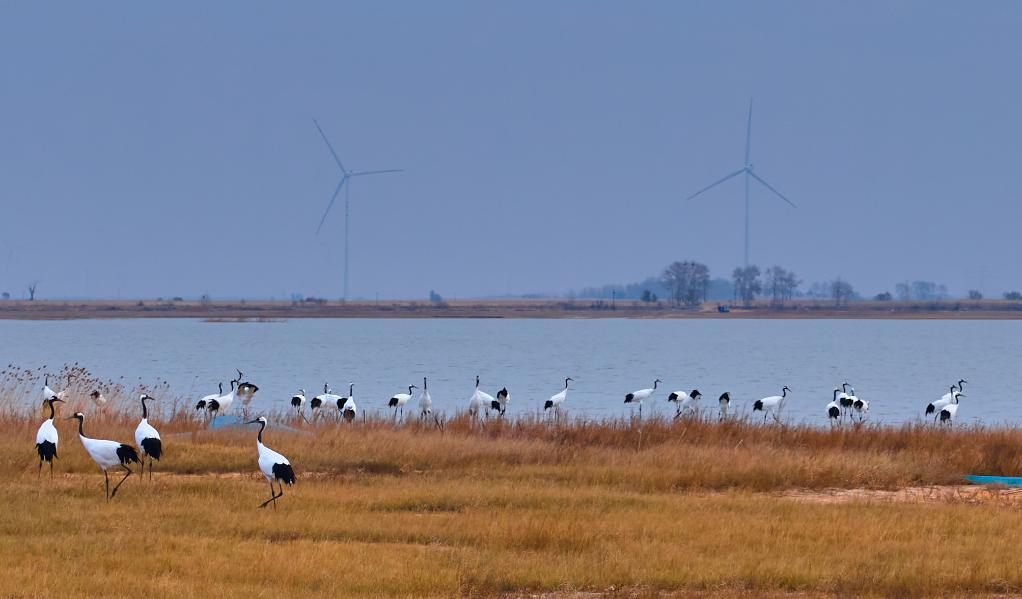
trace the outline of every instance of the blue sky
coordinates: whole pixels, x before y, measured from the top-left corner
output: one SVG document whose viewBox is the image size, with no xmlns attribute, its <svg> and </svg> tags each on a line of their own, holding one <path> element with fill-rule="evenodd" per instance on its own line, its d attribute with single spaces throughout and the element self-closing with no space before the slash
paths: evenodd
<svg viewBox="0 0 1022 599">
<path fill-rule="evenodd" d="M 808 283 L 841 275 L 866 294 L 881 291 L 904 279 L 934 279 L 959 292 L 980 287 L 990 296 L 1022 285 L 1016 250 L 1021 211 L 1014 174 L 1020 158 L 1022 86 L 1016 74 L 1022 50 L 1022 4 L 1005 2 L 533 2 L 452 2 L 83 4 L 0 6 L 0 207 L 0 288 L 17 296 L 34 280 L 42 297 L 285 296 L 293 292 L 339 298 L 342 285 L 343 211 L 335 209 L 319 237 L 314 231 L 339 175 L 311 120 L 317 117 L 350 169 L 405 168 L 404 174 L 356 180 L 352 188 L 352 296 L 424 297 L 430 289 L 456 297 L 549 291 L 643 278 L 675 259 L 697 259 L 724 276 L 742 261 L 742 189 L 737 180 L 687 204 L 681 198 L 742 165 L 746 104 L 755 96 L 752 149 L 755 170 L 799 205 L 797 211 L 754 188 L 752 262 L 793 268 Z"/>
</svg>

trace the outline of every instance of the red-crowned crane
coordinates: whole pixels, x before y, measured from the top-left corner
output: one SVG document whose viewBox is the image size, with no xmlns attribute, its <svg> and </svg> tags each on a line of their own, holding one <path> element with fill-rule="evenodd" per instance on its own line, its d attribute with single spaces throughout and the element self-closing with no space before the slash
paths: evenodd
<svg viewBox="0 0 1022 599">
<path fill-rule="evenodd" d="M 261 424 L 257 439 L 258 465 L 261 472 L 268 481 L 271 492 L 271 498 L 260 504 L 258 508 L 263 508 L 271 502 L 276 510 L 276 500 L 283 496 L 282 484 L 292 486 L 296 481 L 296 477 L 290 462 L 281 454 L 267 447 L 263 443 L 262 436 L 268 420 L 262 416 L 246 424 Z M 273 486 L 274 482 L 278 483 L 279 492 L 275 492 Z"/>
</svg>

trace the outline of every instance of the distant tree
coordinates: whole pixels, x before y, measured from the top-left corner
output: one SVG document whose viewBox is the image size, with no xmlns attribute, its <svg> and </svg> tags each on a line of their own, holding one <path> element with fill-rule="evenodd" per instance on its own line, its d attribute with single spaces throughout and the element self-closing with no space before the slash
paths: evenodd
<svg viewBox="0 0 1022 599">
<path fill-rule="evenodd" d="M 973 300 L 982 300 L 983 296 L 981 292 L 977 290 L 968 290 L 968 299 Z"/>
<path fill-rule="evenodd" d="M 705 300 L 710 280 L 709 269 L 706 265 L 692 261 L 676 262 L 666 268 L 662 276 L 664 283 L 670 292 L 675 305 L 694 305 Z"/>
<path fill-rule="evenodd" d="M 29 298 L 30 302 L 34 300 L 38 283 L 34 282 L 29 285 L 28 286 Z"/>
<path fill-rule="evenodd" d="M 8 292 L 3 292 L 0 296 L 5 301 L 10 299 L 10 293 Z"/>
<path fill-rule="evenodd" d="M 432 302 L 442 302 L 443 300 L 442 296 L 441 296 L 433 290 L 430 290 L 429 295 L 429 300 Z"/>
<path fill-rule="evenodd" d="M 783 306 L 784 302 L 790 299 L 801 282 L 794 273 L 779 266 L 775 266 L 767 269 L 764 274 L 766 280 L 765 284 L 766 292 L 772 296 L 772 302 L 776 305 Z"/>
<path fill-rule="evenodd" d="M 831 290 L 832 283 L 829 281 L 819 281 L 812 284 L 806 294 L 807 297 L 822 299 L 831 297 Z"/>
<path fill-rule="evenodd" d="M 894 298 L 890 292 L 882 292 L 873 297 L 875 301 L 887 302 L 892 300 Z"/>
<path fill-rule="evenodd" d="M 1022 293 L 1015 291 L 1010 291 L 1003 294 L 1005 300 L 1015 301 L 1022 300 Z"/>
<path fill-rule="evenodd" d="M 759 278 L 760 274 L 760 270 L 758 266 L 752 266 L 736 268 L 733 272 L 732 276 L 734 287 L 734 291 L 736 299 L 741 299 L 746 306 L 750 305 L 755 299 L 762 289 L 762 284 Z"/>
<path fill-rule="evenodd" d="M 897 284 L 895 288 L 897 297 L 901 301 L 929 301 L 947 299 L 948 293 L 946 285 L 936 283 L 929 281 L 905 281 Z"/>
<path fill-rule="evenodd" d="M 644 303 L 649 303 L 653 301 L 653 295 L 649 289 L 645 289 L 642 294 L 641 299 Z"/>
<path fill-rule="evenodd" d="M 848 301 L 854 296 L 854 289 L 851 284 L 839 278 L 831 282 L 831 295 L 835 302 L 835 305 L 839 307 L 843 305 L 847 305 Z"/>
</svg>

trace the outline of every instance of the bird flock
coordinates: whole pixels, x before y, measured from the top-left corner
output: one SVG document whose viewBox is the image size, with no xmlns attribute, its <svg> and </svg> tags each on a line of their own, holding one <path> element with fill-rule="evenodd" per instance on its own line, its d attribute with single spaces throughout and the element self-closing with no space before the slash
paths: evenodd
<svg viewBox="0 0 1022 599">
<path fill-rule="evenodd" d="M 146 461 L 149 465 L 149 481 L 153 476 L 154 462 L 159 462 L 163 454 L 162 440 L 158 431 L 149 421 L 149 403 L 157 399 L 143 392 L 139 397 L 141 417 L 134 434 L 135 446 L 117 441 L 88 437 L 85 433 L 85 413 L 77 412 L 66 420 L 77 420 L 79 439 L 83 448 L 104 474 L 106 500 L 113 499 L 122 485 L 134 472 L 130 466 L 137 463 L 140 480 L 144 480 Z M 297 479 L 288 458 L 264 445 L 263 435 L 269 421 L 264 415 L 244 423 L 260 425 L 256 440 L 258 469 L 267 480 L 271 497 L 260 504 L 260 508 L 273 504 L 284 495 L 283 485 L 293 486 Z M 59 436 L 55 424 L 56 404 L 68 402 L 71 377 L 65 390 L 53 391 L 46 376 L 42 392 L 44 408 L 50 412 L 37 431 L 36 448 L 39 459 L 38 474 L 48 462 L 51 478 L 53 474 L 53 461 L 58 458 Z M 195 409 L 211 422 L 231 408 L 237 398 L 245 413 L 258 388 L 255 384 L 243 381 L 243 373 L 237 369 L 237 376 L 231 379 L 228 393 L 223 393 L 223 384 L 219 383 L 219 393 L 204 396 L 197 401 Z M 833 389 L 833 394 L 824 411 L 831 425 L 861 424 L 869 411 L 869 402 L 857 396 L 855 388 L 846 381 Z M 338 420 L 353 422 L 359 412 L 354 397 L 354 383 L 349 383 L 347 397 L 334 394 L 326 382 L 321 393 L 307 401 L 313 419 L 322 418 L 331 410 Z M 500 417 L 505 417 L 511 397 L 506 386 L 501 388 L 495 397 L 482 390 L 478 374 L 467 407 L 468 414 L 474 418 L 488 417 L 491 412 Z M 923 415 L 942 425 L 953 426 L 967 380 L 959 379 L 944 395 L 925 406 Z M 675 404 L 675 418 L 699 414 L 702 394 L 698 389 L 670 391 L 665 401 Z M 764 423 L 770 415 L 777 422 L 781 422 L 781 413 L 793 391 L 784 385 L 780 394 L 754 400 L 752 412 L 762 412 Z M 623 403 L 635 406 L 641 419 L 643 403 L 654 399 L 663 381 L 656 377 L 652 386 L 625 394 Z M 405 392 L 393 394 L 386 402 L 395 419 L 404 418 L 404 408 L 413 398 L 417 385 L 409 384 Z M 563 388 L 545 401 L 543 409 L 560 415 L 573 379 L 566 376 Z M 423 419 L 433 415 L 433 401 L 428 389 L 428 379 L 424 376 L 418 399 L 419 417 Z M 730 392 L 723 392 L 718 399 L 718 418 L 722 422 L 733 413 Z M 303 412 L 307 399 L 305 389 L 300 389 L 289 401 L 297 416 L 309 422 Z M 111 491 L 109 475 L 111 469 L 125 472 Z M 89 395 L 98 408 L 107 402 L 97 390 Z"/>
</svg>

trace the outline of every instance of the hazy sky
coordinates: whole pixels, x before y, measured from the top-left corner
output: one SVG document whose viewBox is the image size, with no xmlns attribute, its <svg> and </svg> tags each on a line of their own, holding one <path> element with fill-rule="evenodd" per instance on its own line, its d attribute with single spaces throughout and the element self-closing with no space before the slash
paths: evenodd
<svg viewBox="0 0 1022 599">
<path fill-rule="evenodd" d="M 1022 220 L 1017 178 L 1022 134 L 1022 2 L 587 2 L 139 3 L 4 4 L 0 15 L 0 289 L 19 297 L 28 282 L 38 279 L 40 296 L 147 297 L 209 293 L 214 297 L 280 297 L 295 292 L 339 298 L 342 288 L 343 206 L 336 205 L 320 237 L 313 233 L 340 175 L 311 121 L 317 117 L 350 169 L 405 168 L 401 174 L 355 180 L 352 192 L 352 296 L 424 297 L 429 289 L 458 297 L 566 289 L 643 278 L 675 259 L 698 259 L 725 277 L 742 259 L 742 186 L 738 179 L 688 204 L 681 198 L 741 166 L 749 96 L 755 96 L 752 149 L 756 171 L 799 205 L 797 211 L 754 187 L 752 257 L 755 264 L 790 266 L 808 283 L 841 275 L 869 294 L 907 278 L 936 280 L 956 291 L 982 287 L 989 295 L 1022 286 L 1018 225 Z"/>
</svg>

